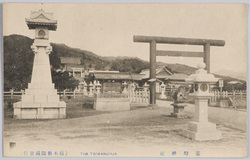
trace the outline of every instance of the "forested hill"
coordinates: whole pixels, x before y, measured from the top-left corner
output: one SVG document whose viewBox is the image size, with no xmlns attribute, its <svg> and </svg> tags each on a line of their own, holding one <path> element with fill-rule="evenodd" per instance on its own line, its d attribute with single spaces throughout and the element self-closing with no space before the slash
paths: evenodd
<svg viewBox="0 0 250 160">
<path fill-rule="evenodd" d="M 81 63 L 87 68 L 94 68 L 98 70 L 119 70 L 124 72 L 128 72 L 139 73 L 141 70 L 149 67 L 149 62 L 144 61 L 137 58 L 122 57 L 113 58 L 115 57 L 102 57 L 97 55 L 92 52 L 75 48 L 68 47 L 64 44 L 51 43 L 53 50 L 50 56 L 50 60 L 51 64 L 55 69 L 60 68 L 60 57 L 81 57 L 82 59 Z M 17 35 L 11 35 L 9 36 L 4 36 L 4 47 L 5 63 L 9 62 L 8 58 L 15 59 L 15 64 L 17 61 L 28 62 L 25 60 L 29 60 L 27 67 L 31 64 L 32 66 L 33 60 L 33 53 L 30 47 L 33 43 L 34 39 L 31 39 L 25 36 Z"/>
<path fill-rule="evenodd" d="M 4 45 L 3 43 L 4 49 L 4 86 L 21 86 L 21 88 L 26 88 L 29 81 L 30 82 L 32 70 L 34 55 L 33 51 L 31 50 L 31 46 L 35 40 L 28 37 L 20 35 L 11 35 L 9 36 L 4 36 Z M 81 50 L 76 48 L 72 48 L 62 44 L 51 43 L 53 50 L 50 56 L 50 63 L 53 69 L 57 69 L 60 68 L 60 57 L 81 57 L 81 64 L 86 68 L 94 68 L 97 70 L 118 70 L 124 72 L 139 73 L 143 69 L 149 68 L 149 62 L 143 61 L 137 58 L 133 58 L 125 57 L 123 58 L 119 57 L 115 58 L 107 57 L 102 57 L 95 54 L 89 51 Z M 4 89 L 9 91 L 9 87 Z"/>
<path fill-rule="evenodd" d="M 20 35 L 11 35 L 9 36 L 4 36 L 4 86 L 21 86 L 21 88 L 26 88 L 28 83 L 30 81 L 31 77 L 34 54 L 31 49 L 31 46 L 35 40 L 28 37 Z M 126 72 L 137 73 L 141 72 L 141 70 L 149 68 L 149 62 L 142 60 L 138 58 L 124 57 L 103 57 L 95 54 L 89 51 L 79 49 L 70 47 L 62 44 L 51 43 L 53 50 L 50 56 L 50 62 L 54 70 L 60 68 L 60 57 L 81 57 L 81 64 L 86 68 L 94 68 L 97 70 L 117 70 L 121 72 Z M 156 65 L 163 65 L 167 67 L 172 73 L 179 73 L 192 74 L 197 69 L 185 65 L 177 64 L 171 64 L 159 63 Z M 8 87 L 4 89 L 9 89 Z M 231 79 L 230 77 L 227 78 Z"/>
</svg>

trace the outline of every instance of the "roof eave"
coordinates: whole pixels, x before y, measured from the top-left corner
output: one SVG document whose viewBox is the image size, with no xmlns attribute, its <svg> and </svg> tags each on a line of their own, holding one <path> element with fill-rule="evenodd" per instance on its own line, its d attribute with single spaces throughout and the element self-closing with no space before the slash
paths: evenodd
<svg viewBox="0 0 250 160">
<path fill-rule="evenodd" d="M 56 20 L 49 22 L 44 22 L 34 21 L 27 19 L 26 18 L 26 23 L 29 28 L 30 29 L 34 29 L 38 26 L 43 26 L 48 27 L 49 30 L 56 30 L 57 28 L 57 22 Z"/>
</svg>

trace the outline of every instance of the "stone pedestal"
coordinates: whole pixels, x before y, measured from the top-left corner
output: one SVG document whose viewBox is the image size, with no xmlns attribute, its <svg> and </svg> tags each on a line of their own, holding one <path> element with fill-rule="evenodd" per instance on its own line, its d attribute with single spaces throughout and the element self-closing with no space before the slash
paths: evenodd
<svg viewBox="0 0 250 160">
<path fill-rule="evenodd" d="M 184 107 L 188 105 L 184 105 L 183 103 L 174 103 L 170 105 L 174 106 L 173 107 L 173 113 L 171 113 L 171 116 L 178 118 L 185 118 L 186 117 L 184 111 Z"/>
<path fill-rule="evenodd" d="M 184 136 L 193 140 L 201 141 L 212 140 L 218 140 L 222 138 L 222 134 L 216 130 L 216 124 L 215 124 L 208 122 L 208 100 L 209 99 L 200 97 L 200 98 L 195 99 L 195 110 L 194 121 L 188 123 L 188 129 L 183 131 L 183 134 Z"/>
<path fill-rule="evenodd" d="M 219 105 L 220 107 L 224 107 L 228 108 L 229 107 L 229 103 L 228 100 L 219 100 Z"/>
<path fill-rule="evenodd" d="M 131 106 L 130 105 L 130 100 L 127 95 L 128 94 L 112 93 L 98 93 L 100 94 L 95 94 L 94 99 L 94 107 L 92 107 L 96 110 L 103 111 L 119 111 L 130 110 Z"/>
<path fill-rule="evenodd" d="M 149 104 L 148 107 L 148 109 L 157 109 L 158 107 L 158 105 L 156 104 Z"/>
<path fill-rule="evenodd" d="M 193 140 L 199 141 L 216 140 L 220 140 L 222 138 L 222 134 L 216 130 L 216 124 L 215 124 L 208 122 L 204 123 L 198 122 L 189 122 L 188 125 L 188 130 L 184 130 L 183 133 L 184 136 Z"/>
<path fill-rule="evenodd" d="M 104 111 L 119 111 L 130 110 L 130 103 L 129 98 L 108 98 L 110 99 L 104 98 L 99 98 L 94 101 L 94 108 L 95 110 Z"/>
</svg>

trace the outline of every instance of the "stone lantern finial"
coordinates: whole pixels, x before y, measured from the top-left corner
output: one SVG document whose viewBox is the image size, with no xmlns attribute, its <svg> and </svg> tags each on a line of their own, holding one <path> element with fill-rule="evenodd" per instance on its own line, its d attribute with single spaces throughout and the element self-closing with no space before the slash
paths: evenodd
<svg viewBox="0 0 250 160">
<path fill-rule="evenodd" d="M 203 62 L 199 63 L 197 65 L 198 70 L 195 71 L 196 74 L 207 74 L 207 71 L 205 70 L 206 64 Z"/>
<path fill-rule="evenodd" d="M 200 62 L 202 63 L 198 63 L 197 66 L 198 69 L 205 69 L 206 65 L 204 62 Z"/>
</svg>

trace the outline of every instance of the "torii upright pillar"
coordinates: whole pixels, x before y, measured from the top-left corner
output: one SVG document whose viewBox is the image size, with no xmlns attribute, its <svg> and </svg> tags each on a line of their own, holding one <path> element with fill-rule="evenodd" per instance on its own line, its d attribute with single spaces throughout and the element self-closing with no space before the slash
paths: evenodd
<svg viewBox="0 0 250 160">
<path fill-rule="evenodd" d="M 173 56 L 192 57 L 201 57 L 206 65 L 206 69 L 209 74 L 210 72 L 210 46 L 224 46 L 226 41 L 222 40 L 201 39 L 183 38 L 162 37 L 148 36 L 141 36 L 137 35 L 139 36 L 134 36 L 133 41 L 135 42 L 150 43 L 150 83 L 150 106 L 154 108 L 157 106 L 156 103 L 156 83 L 155 85 L 156 79 L 156 56 Z M 156 50 L 156 45 L 158 43 L 169 44 L 173 44 L 194 45 L 202 45 L 204 49 L 203 48 L 203 52 L 199 52 L 181 51 L 168 51 Z"/>
</svg>

